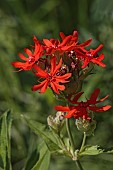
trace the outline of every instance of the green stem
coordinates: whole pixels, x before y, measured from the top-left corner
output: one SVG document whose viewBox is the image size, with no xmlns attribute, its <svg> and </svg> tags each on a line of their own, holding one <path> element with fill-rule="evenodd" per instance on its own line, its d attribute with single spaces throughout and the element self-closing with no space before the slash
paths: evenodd
<svg viewBox="0 0 113 170">
<path fill-rule="evenodd" d="M 69 120 L 70 119 L 66 119 L 66 126 L 68 134 L 70 141 L 73 151 L 73 156 L 74 154 L 75 148 L 73 138 L 70 127 Z M 83 170 L 82 166 L 79 160 L 74 161 L 76 162 L 76 167 L 77 165 L 78 170 Z M 82 149 L 85 144 L 86 137 L 86 133 L 84 133 L 83 141 L 81 147 L 80 151 L 81 149 L 82 151 Z"/>
<path fill-rule="evenodd" d="M 87 138 L 85 131 L 84 134 L 82 144 L 80 149 L 80 153 L 82 151 L 86 141 L 86 136 Z"/>
<path fill-rule="evenodd" d="M 61 148 L 67 152 L 69 157 L 72 158 L 72 153 L 68 150 L 66 145 L 65 144 L 65 143 L 61 137 L 59 134 L 58 136 L 60 140 L 60 142 L 63 148 Z"/>
<path fill-rule="evenodd" d="M 76 165 L 78 169 L 79 170 L 83 170 L 83 169 L 79 160 L 76 160 Z"/>
<path fill-rule="evenodd" d="M 69 138 L 73 151 L 74 154 L 75 148 L 73 138 L 70 127 L 69 120 L 67 117 L 66 121 L 66 125 L 67 131 Z"/>
</svg>

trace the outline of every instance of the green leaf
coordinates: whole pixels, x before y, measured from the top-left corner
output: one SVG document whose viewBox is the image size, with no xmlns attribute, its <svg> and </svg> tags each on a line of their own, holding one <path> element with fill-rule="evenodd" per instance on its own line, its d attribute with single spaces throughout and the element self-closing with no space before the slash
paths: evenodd
<svg viewBox="0 0 113 170">
<path fill-rule="evenodd" d="M 107 154 L 105 153 L 110 154 L 111 153 L 112 155 L 113 151 L 113 147 L 109 148 L 104 148 L 97 145 L 93 146 L 88 145 L 86 146 L 85 146 L 81 152 L 80 151 L 79 156 L 90 155 L 94 155 L 103 154 Z"/>
<path fill-rule="evenodd" d="M 39 159 L 39 152 L 37 147 L 38 141 L 37 139 L 36 141 L 36 135 L 34 135 L 34 134 L 30 132 L 31 134 L 29 137 L 28 150 L 27 155 L 24 165 L 25 166 L 21 169 L 24 170 L 31 170 L 32 168 L 36 163 Z"/>
<path fill-rule="evenodd" d="M 92 146 L 88 145 L 86 146 L 85 146 L 81 152 L 79 154 L 80 156 L 87 155 L 96 155 L 100 154 L 104 152 L 104 149 L 100 148 L 98 145 Z"/>
<path fill-rule="evenodd" d="M 0 118 L 0 153 L 2 164 L 3 167 L 0 168 L 3 168 L 5 170 L 12 170 L 11 163 L 11 156 L 10 141 L 10 135 L 11 131 L 12 117 L 11 113 L 9 110 L 5 112 L 5 114 L 4 112 Z"/>
<path fill-rule="evenodd" d="M 39 160 L 39 154 L 37 150 L 34 150 L 29 156 L 29 152 L 28 155 L 28 159 L 27 159 L 25 164 L 23 168 L 21 169 L 24 170 L 31 170 L 34 165 L 36 164 L 37 160 Z"/>
<path fill-rule="evenodd" d="M 47 147 L 45 143 L 43 142 L 42 142 L 39 147 L 40 154 L 38 162 L 37 162 L 31 170 L 48 170 L 50 161 L 50 152 Z"/>
<path fill-rule="evenodd" d="M 43 138 L 43 139 L 47 145 L 50 151 L 55 152 L 59 150 L 61 150 L 61 146 L 58 136 L 49 129 L 48 128 L 46 125 L 37 121 L 32 120 L 27 117 L 25 117 L 26 120 L 28 125 L 32 130 L 34 133 L 38 135 L 42 138 Z"/>
</svg>

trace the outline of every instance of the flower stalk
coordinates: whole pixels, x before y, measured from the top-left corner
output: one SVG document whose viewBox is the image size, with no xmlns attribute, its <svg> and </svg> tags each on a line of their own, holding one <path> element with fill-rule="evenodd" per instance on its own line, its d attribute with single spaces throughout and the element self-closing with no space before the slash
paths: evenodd
<svg viewBox="0 0 113 170">
<path fill-rule="evenodd" d="M 84 170 L 79 160 L 76 160 L 75 162 L 78 169 L 79 170 Z"/>
<path fill-rule="evenodd" d="M 82 144 L 80 150 L 81 153 L 85 145 L 87 134 L 86 136 L 86 132 L 84 132 Z"/>
<path fill-rule="evenodd" d="M 72 147 L 73 152 L 74 154 L 75 149 L 73 137 L 71 131 L 69 120 L 70 119 L 66 119 L 66 126 L 69 139 Z"/>
</svg>

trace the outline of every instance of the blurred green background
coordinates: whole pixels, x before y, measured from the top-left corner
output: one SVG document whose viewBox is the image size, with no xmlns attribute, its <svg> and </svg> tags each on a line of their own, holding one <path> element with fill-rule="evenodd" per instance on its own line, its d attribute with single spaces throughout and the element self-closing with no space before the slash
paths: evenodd
<svg viewBox="0 0 113 170">
<path fill-rule="evenodd" d="M 113 1 L 111 0 L 60 0 L 0 0 L 0 111 L 5 110 L 8 108 L 12 110 L 14 119 L 13 123 L 11 139 L 12 147 L 12 160 L 13 170 L 21 170 L 29 156 L 35 149 L 39 140 L 29 129 L 21 117 L 21 114 L 29 115 L 32 119 L 39 120 L 46 123 L 46 119 L 49 114 L 55 113 L 54 109 L 55 101 L 50 91 L 41 95 L 36 92 L 31 92 L 31 87 L 36 81 L 33 75 L 29 72 L 23 72 L 15 73 L 10 63 L 18 59 L 18 53 L 23 52 L 23 49 L 33 43 L 32 39 L 35 34 L 38 39 L 49 38 L 59 38 L 59 32 L 62 31 L 66 34 L 72 34 L 73 30 L 78 30 L 80 42 L 84 41 L 91 37 L 94 39 L 90 47 L 96 47 L 101 43 L 105 45 L 103 51 L 106 57 L 104 61 L 107 66 L 105 69 L 97 68 L 96 74 L 86 80 L 83 87 L 83 89 L 87 97 L 96 87 L 101 88 L 101 92 L 100 97 L 103 97 L 108 94 L 110 95 L 104 104 L 113 104 Z M 110 111 L 103 113 L 96 113 L 95 118 L 98 122 L 96 131 L 95 132 L 95 136 L 91 136 L 87 141 L 88 144 L 96 144 L 107 147 L 113 146 L 113 107 Z M 107 170 L 111 170 L 113 166 L 113 155 L 99 155 L 101 156 L 84 157 L 81 161 L 85 169 L 100 170 L 104 168 Z M 75 164 L 63 157 L 52 156 L 51 162 L 49 170 L 72 170 L 76 169 Z M 80 147 L 82 136 L 75 127 L 75 138 L 77 146 Z"/>
</svg>

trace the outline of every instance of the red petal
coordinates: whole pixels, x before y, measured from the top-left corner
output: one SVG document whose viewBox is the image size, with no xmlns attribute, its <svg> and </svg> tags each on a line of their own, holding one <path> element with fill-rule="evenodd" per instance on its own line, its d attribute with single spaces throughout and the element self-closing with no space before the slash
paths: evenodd
<svg viewBox="0 0 113 170">
<path fill-rule="evenodd" d="M 108 98 L 109 95 L 105 96 L 104 98 L 102 98 L 98 101 L 96 102 L 100 103 L 98 102 L 102 102 L 107 98 Z"/>
<path fill-rule="evenodd" d="M 33 55 L 31 51 L 27 48 L 24 49 L 24 50 L 28 56 L 32 56 Z"/>
<path fill-rule="evenodd" d="M 53 72 L 50 73 L 53 75 L 60 69 L 60 68 L 62 64 L 62 58 L 61 58 L 58 65 L 56 66 Z M 53 64 L 51 60 L 51 64 L 55 65 L 54 64 L 54 62 Z"/>
<path fill-rule="evenodd" d="M 39 43 L 39 39 L 38 41 L 36 36 L 34 36 L 33 39 L 34 42 L 38 44 Z"/>
<path fill-rule="evenodd" d="M 60 85 L 54 82 L 50 82 L 50 84 L 53 90 L 58 94 L 59 94 L 59 91 L 57 90 L 59 90 L 63 91 L 65 88 L 65 86 L 64 85 Z"/>
<path fill-rule="evenodd" d="M 77 94 L 76 95 L 73 99 L 72 101 L 69 97 L 68 99 L 71 103 L 75 104 L 79 103 L 77 102 L 78 100 L 84 92 L 81 92 Z"/>
<path fill-rule="evenodd" d="M 91 43 L 92 39 L 91 37 L 90 39 L 86 41 L 81 44 L 77 45 L 77 47 L 85 47 L 89 45 Z"/>
<path fill-rule="evenodd" d="M 25 65 L 25 63 L 19 62 L 13 62 L 11 63 L 13 67 L 18 68 L 23 68 Z"/>
<path fill-rule="evenodd" d="M 43 39 L 44 44 L 48 47 L 51 47 L 53 45 L 50 40 L 46 39 Z"/>
<path fill-rule="evenodd" d="M 84 68 L 88 65 L 90 61 L 86 58 L 82 66 L 82 68 Z"/>
<path fill-rule="evenodd" d="M 102 61 L 104 58 L 104 54 L 100 54 L 98 58 L 99 61 Z"/>
<path fill-rule="evenodd" d="M 101 112 L 106 111 L 112 107 L 109 105 L 105 105 L 107 106 L 103 106 L 99 108 L 100 107 L 93 106 L 89 106 L 89 109 L 95 112 Z"/>
<path fill-rule="evenodd" d="M 98 112 L 101 112 L 101 110 L 104 111 L 106 111 L 110 109 L 112 107 L 109 105 L 105 105 L 107 106 L 104 106 L 100 108 L 99 108 Z"/>
<path fill-rule="evenodd" d="M 70 81 L 68 81 L 64 80 L 67 79 L 71 76 L 71 73 L 66 73 L 65 75 L 61 76 L 57 76 L 56 79 L 59 83 L 60 82 L 65 83 Z"/>
<path fill-rule="evenodd" d="M 60 106 L 55 106 L 55 109 L 58 111 L 66 112 L 70 111 L 70 108 L 67 106 L 62 106 L 58 105 Z"/>
<path fill-rule="evenodd" d="M 60 36 L 63 41 L 65 37 L 66 37 L 64 33 L 62 32 L 60 32 Z"/>
<path fill-rule="evenodd" d="M 27 58 L 22 54 L 20 53 L 18 54 L 21 59 L 27 61 L 29 59 Z"/>
<path fill-rule="evenodd" d="M 100 89 L 98 88 L 96 89 L 95 90 L 91 95 L 90 99 L 88 101 L 89 104 L 96 104 L 96 101 L 98 96 L 100 92 Z"/>
<path fill-rule="evenodd" d="M 71 40 L 71 36 L 70 35 L 65 37 L 60 45 L 60 46 L 64 46 L 65 45 Z"/>
<path fill-rule="evenodd" d="M 35 43 L 34 56 L 37 55 L 37 52 L 39 55 L 40 51 L 40 45 Z"/>
<path fill-rule="evenodd" d="M 49 81 L 45 80 L 44 81 L 37 85 L 35 85 L 32 87 L 32 91 L 36 91 L 40 89 L 42 90 L 40 90 L 42 94 L 43 93 L 45 92 L 47 88 L 48 82 Z"/>
<path fill-rule="evenodd" d="M 76 111 L 76 109 L 74 109 L 70 111 L 69 110 L 68 114 L 67 114 L 63 117 L 67 118 L 71 118 L 73 115 L 74 117 L 74 115 Z"/>
<path fill-rule="evenodd" d="M 47 78 L 48 77 L 48 73 L 47 73 L 42 69 L 38 66 L 36 67 L 35 68 L 38 73 L 35 73 L 35 75 L 43 78 Z"/>
<path fill-rule="evenodd" d="M 44 93 L 46 90 L 48 86 L 48 83 L 50 82 L 46 81 L 45 82 L 43 86 L 40 90 L 40 93 Z"/>
<path fill-rule="evenodd" d="M 97 64 L 102 67 L 106 67 L 106 65 L 100 61 L 99 62 L 98 58 L 93 58 L 91 61 L 96 64 Z"/>
<path fill-rule="evenodd" d="M 78 33 L 75 29 L 75 31 L 73 31 L 73 35 L 74 37 L 78 37 Z"/>
<path fill-rule="evenodd" d="M 58 92 L 58 87 L 55 85 L 56 84 L 51 82 L 50 85 L 51 83 L 51 87 L 55 93 L 60 94 L 59 90 Z"/>
<path fill-rule="evenodd" d="M 74 50 L 74 49 L 76 46 L 75 42 L 73 44 L 66 46 L 64 46 L 60 49 L 64 51 L 69 51 Z"/>
<path fill-rule="evenodd" d="M 56 63 L 56 57 L 55 56 L 51 58 L 51 69 L 50 74 L 53 75 L 55 74 L 53 74 L 55 69 Z"/>
<path fill-rule="evenodd" d="M 103 48 L 103 45 L 101 43 L 95 50 L 91 50 L 93 54 L 94 55 Z"/>
</svg>

